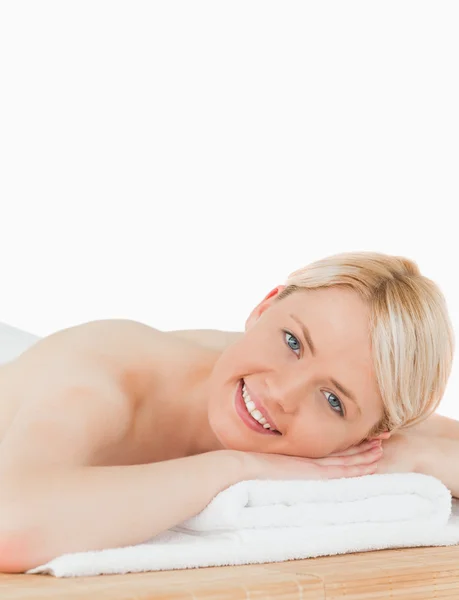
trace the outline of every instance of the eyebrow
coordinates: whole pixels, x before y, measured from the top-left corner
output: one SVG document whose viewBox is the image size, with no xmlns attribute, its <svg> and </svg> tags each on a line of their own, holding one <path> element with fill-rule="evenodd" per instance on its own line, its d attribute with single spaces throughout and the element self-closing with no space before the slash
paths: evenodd
<svg viewBox="0 0 459 600">
<path fill-rule="evenodd" d="M 312 355 L 315 357 L 317 356 L 317 350 L 314 344 L 309 331 L 305 324 L 294 314 L 290 313 L 290 317 L 296 321 L 300 327 L 304 337 L 308 345 Z M 360 414 L 363 414 L 354 394 L 344 386 L 334 379 L 329 377 L 329 381 L 337 388 L 339 392 L 345 396 L 355 404 Z"/>
</svg>

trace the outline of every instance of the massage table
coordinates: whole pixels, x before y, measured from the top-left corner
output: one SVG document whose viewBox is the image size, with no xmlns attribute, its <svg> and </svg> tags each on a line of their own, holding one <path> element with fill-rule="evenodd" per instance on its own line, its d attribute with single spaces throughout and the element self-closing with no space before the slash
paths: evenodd
<svg viewBox="0 0 459 600">
<path fill-rule="evenodd" d="M 246 598 L 264 600 L 350 600 L 395 599 L 408 600 L 459 599 L 459 546 L 384 550 L 253 565 L 201 568 L 181 570 L 69 578 L 57 578 L 47 575 L 0 574 L 0 600 L 54 599 L 59 600 L 187 600 L 241 600 Z"/>
<path fill-rule="evenodd" d="M 252 599 L 301 600 L 344 600 L 401 599 L 406 600 L 459 599 L 459 546 L 382 550 L 262 564 L 205 568 L 69 578 L 57 578 L 48 575 L 0 574 L 0 600 L 22 600 L 40 598 L 66 600 L 98 599 L 109 600 L 183 600 L 187 599 L 226 600 Z M 0 322 L 0 364 L 8 361 L 21 353 L 39 338 Z"/>
</svg>

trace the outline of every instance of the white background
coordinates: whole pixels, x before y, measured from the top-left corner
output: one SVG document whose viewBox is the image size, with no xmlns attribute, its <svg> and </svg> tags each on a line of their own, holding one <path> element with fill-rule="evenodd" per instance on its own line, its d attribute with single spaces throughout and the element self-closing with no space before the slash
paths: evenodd
<svg viewBox="0 0 459 600">
<path fill-rule="evenodd" d="M 408 256 L 418 263 L 423 273 L 436 281 L 447 298 L 455 328 L 459 332 L 459 291 L 457 222 L 453 216 L 459 193 L 459 4 L 455 1 L 237 1 L 16 1 L 0 3 L 0 234 L 1 270 L 0 321 L 42 336 L 64 327 L 99 318 L 132 318 L 162 329 L 199 328 L 242 330 L 249 311 L 293 270 L 332 253 L 354 250 L 372 250 Z M 457 358 L 440 413 L 459 418 L 459 375 Z"/>
</svg>

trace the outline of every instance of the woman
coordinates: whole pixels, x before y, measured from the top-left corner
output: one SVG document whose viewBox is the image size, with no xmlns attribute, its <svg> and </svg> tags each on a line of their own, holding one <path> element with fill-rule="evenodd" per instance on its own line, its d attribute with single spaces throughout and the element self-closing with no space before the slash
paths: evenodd
<svg viewBox="0 0 459 600">
<path fill-rule="evenodd" d="M 243 333 L 205 332 L 162 332 L 133 321 L 115 320 L 93 322 L 60 331 L 40 341 L 0 371 L 0 571 L 22 572 L 65 553 L 140 543 L 200 512 L 218 492 L 243 479 L 338 478 L 396 470 L 438 473 L 438 467 L 433 459 L 439 440 L 452 442 L 443 431 L 455 422 L 429 419 L 441 400 L 451 369 L 454 339 L 445 301 L 436 284 L 421 275 L 416 264 L 408 259 L 370 252 L 356 252 L 327 257 L 291 274 L 285 285 L 276 287 L 249 315 Z M 381 441 L 385 438 L 390 457 L 382 458 Z"/>
</svg>

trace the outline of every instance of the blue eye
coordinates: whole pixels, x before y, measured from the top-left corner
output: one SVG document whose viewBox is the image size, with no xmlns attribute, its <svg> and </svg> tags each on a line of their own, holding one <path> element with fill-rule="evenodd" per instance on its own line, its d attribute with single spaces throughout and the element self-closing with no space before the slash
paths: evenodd
<svg viewBox="0 0 459 600">
<path fill-rule="evenodd" d="M 342 416 L 344 417 L 344 413 L 342 405 L 340 400 L 333 394 L 329 392 L 324 391 L 324 394 L 329 394 L 329 397 L 326 396 L 328 402 L 333 411 L 337 412 Z M 330 396 L 334 400 L 330 401 Z"/>
<path fill-rule="evenodd" d="M 301 345 L 297 338 L 289 332 L 288 331 L 284 331 L 284 334 L 288 336 L 290 336 L 291 339 L 295 340 L 295 341 L 298 346 L 297 348 L 293 348 L 289 343 L 287 340 L 288 347 L 289 346 L 293 351 L 299 350 L 301 349 Z"/>
<path fill-rule="evenodd" d="M 322 392 L 325 394 L 329 394 L 329 397 L 325 396 L 332 410 L 337 413 L 342 417 L 346 416 L 345 415 L 342 403 L 335 395 L 329 392 Z M 287 330 L 283 330 L 284 335 L 289 337 L 291 339 L 287 341 L 288 347 L 294 351 L 301 350 L 301 344 L 297 338 Z M 293 347 L 290 344 L 290 340 L 294 341 L 293 345 L 297 345 L 299 347 Z M 331 396 L 332 400 L 329 399 Z"/>
</svg>

